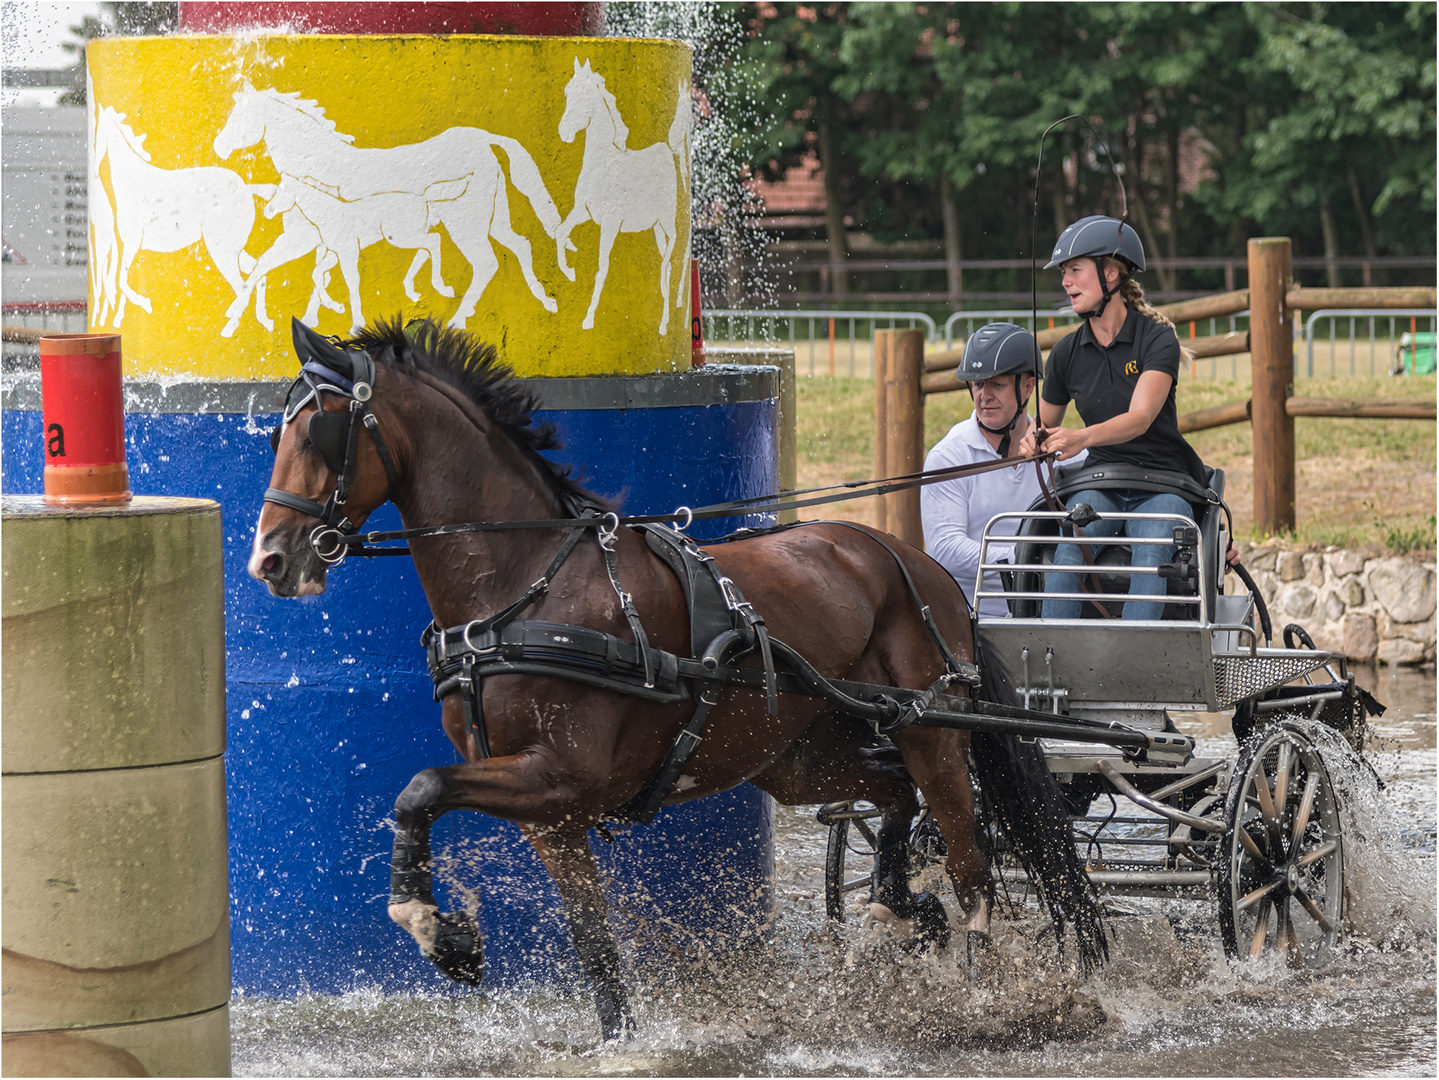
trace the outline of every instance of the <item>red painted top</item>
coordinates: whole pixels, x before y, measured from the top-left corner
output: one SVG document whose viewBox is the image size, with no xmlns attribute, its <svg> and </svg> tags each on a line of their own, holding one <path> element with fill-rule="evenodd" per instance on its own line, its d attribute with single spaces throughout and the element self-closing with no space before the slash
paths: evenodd
<svg viewBox="0 0 1439 1080">
<path fill-rule="evenodd" d="M 597 36 L 604 33 L 604 2 L 372 2 L 287 2 L 280 0 L 249 2 L 182 0 L 179 4 L 179 28 L 184 32 L 215 33 L 283 26 L 296 32 L 350 34 L 510 34 L 544 36 Z"/>
</svg>

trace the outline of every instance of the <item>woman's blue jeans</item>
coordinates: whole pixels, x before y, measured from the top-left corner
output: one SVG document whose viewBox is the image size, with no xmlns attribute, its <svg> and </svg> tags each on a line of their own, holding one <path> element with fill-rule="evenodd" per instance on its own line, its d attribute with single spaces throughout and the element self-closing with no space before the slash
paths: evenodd
<svg viewBox="0 0 1439 1080">
<path fill-rule="evenodd" d="M 1194 512 L 1189 503 L 1177 495 L 1124 490 L 1084 490 L 1069 496 L 1066 501 L 1070 507 L 1085 502 L 1100 514 L 1139 513 L 1181 515 L 1192 520 Z M 1171 521 L 1130 521 L 1100 520 L 1083 527 L 1084 536 L 1096 542 L 1121 534 L 1138 538 L 1172 538 L 1175 523 Z M 1173 543 L 1165 545 L 1133 545 L 1131 566 L 1155 568 L 1174 557 Z M 1043 618 L 1074 619 L 1080 618 L 1083 601 L 1066 599 L 1044 599 L 1041 610 Z M 1135 574 L 1129 578 L 1129 593 L 1165 597 L 1168 581 L 1155 574 Z M 1159 620 L 1166 601 L 1155 601 L 1126 601 L 1123 610 L 1123 619 Z M 1045 592 L 1076 593 L 1081 591 L 1080 573 L 1049 572 L 1045 584 Z M 1084 561 L 1078 544 L 1056 544 L 1055 567 L 1079 566 Z M 1097 558 L 1101 545 L 1091 542 L 1091 551 Z"/>
</svg>

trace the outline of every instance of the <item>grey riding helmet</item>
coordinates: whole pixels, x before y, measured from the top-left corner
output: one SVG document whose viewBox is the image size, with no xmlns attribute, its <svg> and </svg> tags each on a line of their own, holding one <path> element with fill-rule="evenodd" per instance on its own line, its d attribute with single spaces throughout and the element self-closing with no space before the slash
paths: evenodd
<svg viewBox="0 0 1439 1080">
<path fill-rule="evenodd" d="M 1076 221 L 1062 232 L 1045 269 L 1055 268 L 1072 259 L 1088 257 L 1094 259 L 1103 296 L 1098 306 L 1090 312 L 1077 312 L 1081 318 L 1093 318 L 1102 315 L 1113 292 L 1109 287 L 1103 271 L 1103 258 L 1113 256 L 1128 265 L 1129 272 L 1125 277 L 1145 269 L 1145 258 L 1142 244 L 1134 229 L 1117 218 L 1095 215 Z"/>
<path fill-rule="evenodd" d="M 969 384 L 973 394 L 973 383 L 1008 374 L 1014 374 L 1017 408 L 1010 422 L 1002 428 L 991 428 L 975 417 L 976 423 L 991 434 L 1001 436 L 1002 441 L 998 452 L 1002 458 L 1007 454 L 1010 434 L 1027 407 L 1028 400 L 1022 397 L 1022 380 L 1027 375 L 1037 375 L 1038 351 L 1033 335 L 1017 325 L 1006 322 L 988 323 L 973 333 L 967 341 L 956 373 L 959 380 Z"/>
</svg>

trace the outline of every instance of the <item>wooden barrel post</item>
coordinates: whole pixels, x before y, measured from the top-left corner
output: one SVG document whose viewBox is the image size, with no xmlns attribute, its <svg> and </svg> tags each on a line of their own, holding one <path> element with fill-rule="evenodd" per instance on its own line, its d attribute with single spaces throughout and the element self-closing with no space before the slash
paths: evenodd
<svg viewBox="0 0 1439 1080">
<path fill-rule="evenodd" d="M 883 386 L 885 426 L 884 431 L 886 475 L 898 476 L 920 471 L 923 466 L 924 417 L 922 392 L 924 335 L 922 330 L 889 330 L 888 360 Z M 885 530 L 917 546 L 923 546 L 920 492 L 917 487 L 883 496 Z"/>
<path fill-rule="evenodd" d="M 229 1076 L 230 937 L 226 815 L 224 594 L 220 506 L 209 500 L 138 496 L 125 506 L 77 509 L 48 507 L 39 496 L 5 496 L 3 507 L 3 817 L 3 1036 L 0 1041 L 2 1075 Z"/>
<path fill-rule="evenodd" d="M 1252 425 L 1254 484 L 1253 508 L 1255 528 L 1270 535 L 1290 531 L 1295 527 L 1295 455 L 1294 424 L 1286 409 L 1286 402 L 1293 393 L 1293 321 L 1286 299 L 1292 274 L 1292 255 L 1290 238 L 1250 238 L 1248 246 L 1252 372 Z"/>
</svg>

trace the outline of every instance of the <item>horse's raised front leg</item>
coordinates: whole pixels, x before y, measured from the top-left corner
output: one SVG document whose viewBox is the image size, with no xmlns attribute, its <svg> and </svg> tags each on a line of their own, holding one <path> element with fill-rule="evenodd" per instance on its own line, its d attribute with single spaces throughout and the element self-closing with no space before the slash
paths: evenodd
<svg viewBox="0 0 1439 1080">
<path fill-rule="evenodd" d="M 619 979 L 618 951 L 608 926 L 603 892 L 583 827 L 572 822 L 591 820 L 596 811 L 591 791 L 547 753 L 527 753 L 428 769 L 416 775 L 395 802 L 396 826 L 391 876 L 390 917 L 413 936 L 423 952 L 449 977 L 476 985 L 483 974 L 483 941 L 478 923 L 466 912 L 442 913 L 433 895 L 430 832 L 436 819 L 453 809 L 473 809 L 518 822 L 543 823 L 524 826 L 526 834 L 556 882 L 565 903 L 575 945 L 594 990 L 604 1038 L 615 1038 L 631 1027 L 624 988 Z"/>
<path fill-rule="evenodd" d="M 418 773 L 395 803 L 396 826 L 391 868 L 390 917 L 413 936 L 424 954 L 451 979 L 477 986 L 483 977 L 483 938 L 479 926 L 468 912 L 441 913 L 433 895 L 430 835 L 434 821 L 444 812 L 441 797 L 445 787 L 436 769 Z"/>
<path fill-rule="evenodd" d="M 602 885 L 585 830 L 579 826 L 569 825 L 559 828 L 521 827 L 557 885 L 563 899 L 575 947 L 593 991 L 603 1038 L 607 1041 L 631 1035 L 635 1027 L 620 974 L 620 960 L 617 946 L 607 918 L 607 905 Z"/>
</svg>

